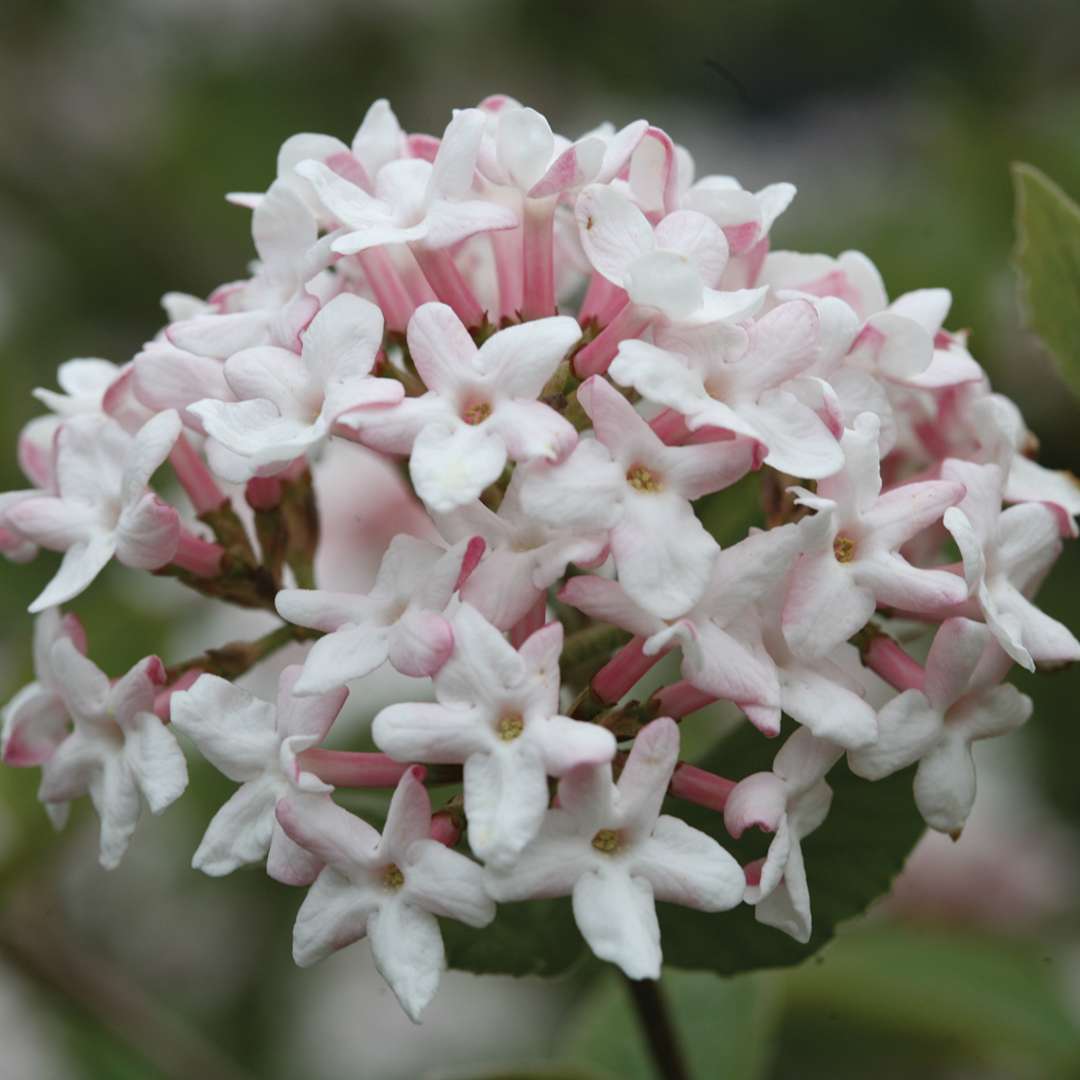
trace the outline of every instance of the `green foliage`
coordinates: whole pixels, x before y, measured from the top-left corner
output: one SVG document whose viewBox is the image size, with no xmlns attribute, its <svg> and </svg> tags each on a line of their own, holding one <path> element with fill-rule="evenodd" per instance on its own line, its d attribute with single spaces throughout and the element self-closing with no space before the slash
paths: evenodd
<svg viewBox="0 0 1080 1080">
<path fill-rule="evenodd" d="M 1031 165 L 1016 162 L 1012 169 L 1016 197 L 1017 243 L 1015 258 L 1021 277 L 1021 291 L 1029 327 L 1040 336 L 1057 360 L 1060 372 L 1075 394 L 1080 395 L 1080 207 L 1043 173 Z"/>
<path fill-rule="evenodd" d="M 724 979 L 705 973 L 667 971 L 661 983 L 680 1045 L 685 1052 L 691 1080 L 711 1080 L 714 1076 L 732 1080 L 757 1080 L 771 1064 L 771 1036 L 777 1017 L 777 997 L 770 986 L 758 978 Z M 563 1046 L 563 1055 L 570 1061 L 586 1063 L 604 1070 L 603 1076 L 629 1080 L 653 1080 L 655 1072 L 623 980 L 612 973 L 596 983 L 572 1021 Z"/>
<path fill-rule="evenodd" d="M 444 920 L 441 925 L 450 967 L 484 974 L 536 975 L 551 976 L 566 972 L 584 953 L 584 944 L 574 922 L 569 899 L 559 899 L 500 905 L 494 922 L 479 930 L 451 920 Z"/>
<path fill-rule="evenodd" d="M 951 1055 L 961 1060 L 992 1059 L 1003 1067 L 1002 1075 L 1033 1077 L 1077 1075 L 1080 1067 L 1080 1031 L 1063 998 L 1061 985 L 1066 973 L 1057 967 L 1058 949 L 1028 941 L 997 938 L 957 929 L 893 926 L 864 929 L 837 942 L 821 962 L 788 973 L 784 981 L 785 1008 L 797 1018 L 805 1014 L 820 1026 L 822 1017 L 842 1018 L 855 1028 L 874 1032 L 875 1041 L 893 1035 L 910 1048 L 934 1043 L 951 1048 Z"/>
</svg>

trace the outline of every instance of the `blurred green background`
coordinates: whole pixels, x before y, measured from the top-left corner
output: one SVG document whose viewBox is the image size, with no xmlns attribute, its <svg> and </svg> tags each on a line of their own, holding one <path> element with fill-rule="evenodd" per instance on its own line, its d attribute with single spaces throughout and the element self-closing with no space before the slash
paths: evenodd
<svg viewBox="0 0 1080 1080">
<path fill-rule="evenodd" d="M 459 3 L 212 0 L 7 1 L 0 26 L 0 360 L 2 367 L 0 490 L 23 486 L 13 457 L 16 432 L 37 410 L 29 389 L 53 383 L 56 364 L 75 355 L 126 361 L 161 324 L 160 294 L 172 289 L 200 294 L 241 273 L 252 254 L 246 213 L 224 203 L 224 192 L 266 187 L 281 140 L 302 129 L 350 137 L 371 99 L 387 95 L 409 130 L 439 132 L 451 110 L 502 90 L 539 109 L 565 134 L 644 115 L 693 151 L 702 172 L 734 173 L 749 187 L 785 178 L 800 194 L 774 232 L 774 246 L 835 253 L 853 247 L 871 254 L 893 294 L 943 284 L 955 293 L 950 326 L 972 328 L 971 349 L 1041 437 L 1043 463 L 1080 472 L 1077 409 L 1037 341 L 1023 331 L 1010 259 L 1014 228 L 1008 162 L 1029 160 L 1080 197 L 1080 5 L 1073 0 L 880 0 L 583 4 L 553 0 L 468 0 Z M 553 984 L 450 977 L 422 1030 L 414 1031 L 378 983 L 362 945 L 307 973 L 292 968 L 287 943 L 299 895 L 251 872 L 214 883 L 187 869 L 188 854 L 229 786 L 207 770 L 195 771 L 192 793 L 162 820 L 144 824 L 124 867 L 107 876 L 94 865 L 94 828 L 84 812 L 56 839 L 33 799 L 36 776 L 7 769 L 0 776 L 0 1031 L 3 1077 L 363 1077 L 474 1076 L 505 1063 L 534 1061 L 537 1075 L 571 1076 L 563 1060 L 621 1077 L 649 1075 L 618 984 L 590 970 Z M 959 844 L 935 836 L 914 857 L 894 897 L 802 969 L 731 981 L 672 973 L 669 987 L 700 1078 L 1000 1078 L 1079 1076 L 1080 906 L 1075 876 L 1080 803 L 1080 672 L 1016 680 L 1037 701 L 1035 718 L 1022 733 L 980 754 L 980 801 Z M 154 648 L 171 659 L 244 631 L 233 623 L 195 630 L 200 608 L 163 581 L 144 586 L 113 570 L 74 605 L 89 627 L 95 660 L 115 673 Z M 52 556 L 24 569 L 0 564 L 0 699 L 29 678 L 29 602 L 52 572 Z M 1044 607 L 1076 628 L 1080 609 L 1080 555 L 1071 547 L 1042 592 Z"/>
</svg>

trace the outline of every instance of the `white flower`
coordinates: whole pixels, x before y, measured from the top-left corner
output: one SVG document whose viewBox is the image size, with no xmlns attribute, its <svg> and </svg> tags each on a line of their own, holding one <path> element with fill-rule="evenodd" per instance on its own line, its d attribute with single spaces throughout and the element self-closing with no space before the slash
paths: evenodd
<svg viewBox="0 0 1080 1080">
<path fill-rule="evenodd" d="M 404 391 L 400 381 L 375 377 L 371 374 L 382 339 L 383 319 L 378 307 L 359 297 L 343 294 L 328 302 L 303 333 L 301 354 L 268 345 L 234 353 L 224 364 L 224 377 L 236 401 L 203 400 L 189 406 L 189 411 L 200 418 L 208 434 L 229 453 L 217 454 L 213 441 L 208 448 L 211 467 L 224 478 L 237 481 L 281 471 L 293 460 L 320 447 L 329 436 L 334 422 L 345 412 L 367 406 L 393 405 L 402 399 Z"/>
<path fill-rule="evenodd" d="M 45 548 L 66 552 L 56 575 L 29 608 L 32 613 L 71 599 L 85 589 L 114 555 L 122 564 L 139 569 L 157 569 L 174 556 L 181 528 L 177 512 L 148 490 L 149 479 L 168 456 L 182 428 L 177 413 L 169 411 L 152 418 L 132 437 L 108 416 L 80 414 L 65 421 L 56 435 L 55 468 L 56 494 L 23 499 L 6 511 L 17 532 Z"/>
<path fill-rule="evenodd" d="M 832 791 L 824 778 L 843 752 L 834 744 L 816 737 L 802 728 L 787 740 L 774 760 L 772 771 L 753 774 L 739 782 L 729 795 L 724 809 L 725 825 L 736 840 L 749 826 L 774 835 L 764 860 L 749 867 L 745 901 L 755 906 L 756 920 L 782 930 L 803 944 L 809 940 L 812 929 L 810 899 L 800 842 L 823 823 L 831 805 Z"/>
<path fill-rule="evenodd" d="M 464 795 L 470 846 L 481 859 L 500 865 L 511 863 L 537 832 L 548 804 L 547 776 L 561 776 L 578 765 L 609 762 L 615 754 L 615 739 L 606 729 L 559 715 L 559 659 L 563 642 L 562 625 L 554 621 L 531 635 L 517 651 L 474 609 L 463 603 L 453 617 L 454 652 L 434 680 L 437 703 L 402 703 L 384 708 L 376 717 L 371 731 L 379 749 L 400 761 L 464 764 Z"/>
<path fill-rule="evenodd" d="M 626 290 L 630 302 L 675 322 L 711 323 L 735 316 L 762 299 L 757 291 L 724 293 L 715 291 L 730 255 L 728 243 L 721 228 L 707 216 L 692 210 L 677 210 L 662 218 L 655 228 L 630 199 L 609 186 L 594 183 L 583 190 L 574 205 L 581 242 L 592 267 L 610 281 Z"/>
<path fill-rule="evenodd" d="M 154 699 L 166 676 L 160 659 L 148 656 L 114 683 L 80 652 L 72 638 L 62 634 L 53 644 L 48 657 L 52 680 L 74 727 L 43 763 L 39 798 L 48 804 L 65 804 L 88 793 L 100 818 L 100 864 L 108 870 L 116 867 L 125 853 L 141 812 L 140 793 L 154 815 L 162 812 L 182 794 L 188 782 L 186 762 L 173 734 L 154 712 Z"/>
<path fill-rule="evenodd" d="M 987 627 L 960 617 L 945 621 L 937 633 L 927 659 L 924 688 L 906 690 L 884 706 L 879 715 L 879 738 L 874 744 L 849 754 L 849 765 L 856 774 L 875 781 L 919 761 L 914 784 L 916 804 L 928 825 L 942 832 L 955 833 L 962 828 L 976 797 L 976 777 L 971 745 L 976 740 L 1003 735 L 1021 726 L 1032 713 L 1032 701 L 1010 685 L 999 685 L 1011 666 L 1011 658 L 1000 648 Z"/>
<path fill-rule="evenodd" d="M 463 576 L 467 577 L 483 549 L 483 541 L 464 540 L 447 551 L 429 542 L 401 533 L 390 542 L 370 593 L 365 595 L 317 590 L 286 589 L 278 592 L 275 603 L 282 617 L 296 624 L 327 632 L 311 648 L 296 686 L 298 695 L 323 693 L 376 670 L 387 658 L 400 673 L 417 677 L 434 675 L 450 655 L 454 642 L 452 629 L 442 614 Z"/>
<path fill-rule="evenodd" d="M 325 800 L 333 788 L 302 767 L 300 753 L 323 742 L 349 693 L 345 688 L 317 696 L 297 696 L 294 691 L 301 669 L 291 665 L 281 673 L 275 706 L 215 675 L 202 674 L 190 689 L 173 694 L 170 706 L 173 727 L 191 739 L 207 761 L 241 786 L 214 816 L 193 858 L 192 866 L 212 876 L 226 875 L 243 865 L 266 860 L 269 876 L 289 884 L 306 884 L 313 880 L 321 864 L 289 839 L 277 824 L 273 812 L 279 799 L 290 796 L 300 804 Z"/>
<path fill-rule="evenodd" d="M 353 254 L 374 247 L 405 243 L 432 250 L 447 248 L 479 232 L 516 227 L 518 220 L 515 212 L 486 200 L 468 198 L 474 177 L 476 160 L 486 116 L 478 109 L 456 110 L 443 136 L 433 163 L 418 157 L 403 158 L 383 164 L 373 179 L 374 193 L 370 193 L 334 172 L 321 161 L 309 160 L 297 164 L 295 172 L 311 182 L 322 202 L 343 227 L 333 241 L 333 250 L 342 254 Z"/>
<path fill-rule="evenodd" d="M 388 453 L 410 453 L 410 474 L 417 493 L 434 512 L 445 512 L 469 503 L 500 476 L 507 460 L 561 459 L 577 442 L 574 427 L 550 407 L 536 400 L 565 355 L 581 336 L 577 322 L 569 317 L 549 317 L 504 329 L 492 335 L 478 348 L 456 314 L 446 305 L 430 302 L 418 308 L 409 323 L 407 336 L 410 354 L 429 392 L 417 398 L 407 398 L 397 406 L 342 417 L 344 425 L 357 428 L 365 444 Z"/>
<path fill-rule="evenodd" d="M 444 514 L 434 515 L 440 532 L 448 539 L 458 540 L 471 536 L 480 536 L 486 545 L 483 557 L 461 588 L 461 596 L 500 630 L 509 630 L 533 609 L 548 588 L 562 577 L 571 562 L 581 566 L 592 566 L 602 561 L 607 549 L 607 530 L 589 529 L 563 521 L 560 526 L 550 525 L 525 512 L 521 504 L 522 490 L 527 470 L 516 468 L 496 513 L 478 500 Z"/>
<path fill-rule="evenodd" d="M 678 756 L 679 732 L 673 720 L 661 717 L 638 733 L 617 785 L 609 765 L 576 768 L 559 783 L 558 808 L 548 811 L 540 833 L 509 869 L 488 872 L 489 889 L 498 902 L 572 894 L 575 920 L 586 942 L 598 957 L 618 965 L 630 979 L 658 979 L 661 965 L 660 934 L 654 904 L 658 899 L 711 912 L 729 910 L 741 901 L 746 881 L 738 863 L 713 838 L 660 811 Z"/>
<path fill-rule="evenodd" d="M 79 621 L 73 614 L 62 615 L 58 608 L 49 608 L 40 613 L 34 621 L 33 652 L 35 681 L 22 688 L 3 709 L 2 757 L 5 763 L 16 766 L 36 766 L 45 763 L 70 730 L 68 711 L 61 696 L 58 677 L 52 666 L 51 654 L 53 645 L 64 637 L 70 639 L 80 653 L 86 653 L 86 636 Z"/>
<path fill-rule="evenodd" d="M 959 577 L 948 571 L 915 567 L 898 552 L 902 545 L 936 521 L 964 497 L 964 485 L 950 478 L 906 483 L 882 493 L 878 443 L 879 419 L 867 412 L 857 419 L 855 429 L 846 429 L 842 441 L 846 464 L 842 472 L 818 482 L 816 494 L 797 488 L 798 502 L 817 511 L 805 526 L 806 542 L 794 572 L 783 616 L 784 634 L 793 651 L 808 657 L 823 656 L 863 627 L 880 604 L 915 612 L 928 612 L 962 600 L 965 590 Z"/>
<path fill-rule="evenodd" d="M 622 586 L 642 606 L 662 617 L 674 617 L 696 603 L 706 588 L 719 546 L 693 513 L 691 501 L 732 484 L 756 464 L 753 440 L 729 440 L 686 446 L 666 446 L 625 398 L 600 376 L 593 376 L 578 388 L 578 399 L 593 423 L 596 440 L 582 440 L 566 460 L 556 466 L 537 466 L 526 475 L 520 496 L 526 512 L 553 525 L 610 530 L 611 550 Z"/>
<path fill-rule="evenodd" d="M 973 616 L 981 615 L 1005 652 L 1031 672 L 1037 662 L 1056 663 L 1080 659 L 1080 643 L 1067 627 L 1038 609 L 1029 598 L 1038 588 L 1061 551 L 1061 534 L 1069 531 L 1070 523 L 1053 505 L 1031 502 L 1000 509 L 1004 479 L 1001 467 L 995 464 L 980 465 L 949 459 L 942 468 L 942 476 L 966 487 L 965 499 L 945 513 L 944 522 L 961 551 L 970 600 L 949 613 Z"/>
<path fill-rule="evenodd" d="M 609 371 L 617 383 L 633 387 L 648 400 L 682 413 L 689 429 L 718 428 L 754 438 L 764 446 L 764 463 L 780 471 L 809 478 L 829 476 L 843 465 L 843 454 L 833 433 L 813 409 L 793 393 L 789 384 L 814 362 L 818 345 L 818 319 L 814 308 L 806 301 L 791 301 L 777 307 L 745 328 L 741 325 L 704 328 L 669 328 L 655 332 L 656 345 L 634 340 L 623 341 Z"/>
<path fill-rule="evenodd" d="M 495 907 L 485 890 L 480 866 L 429 837 L 431 814 L 429 797 L 413 769 L 403 775 L 394 794 L 382 835 L 329 799 L 301 802 L 289 797 L 278 805 L 278 820 L 290 837 L 325 865 L 314 882 L 298 914 L 293 934 L 293 955 L 297 964 L 305 967 L 366 936 L 370 939 L 376 966 L 414 1023 L 433 997 L 446 962 L 437 915 L 482 928 L 494 919 Z"/>
</svg>

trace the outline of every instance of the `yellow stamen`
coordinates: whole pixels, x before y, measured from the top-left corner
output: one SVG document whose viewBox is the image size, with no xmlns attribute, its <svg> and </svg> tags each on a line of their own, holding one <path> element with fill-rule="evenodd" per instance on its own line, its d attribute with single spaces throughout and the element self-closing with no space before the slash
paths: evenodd
<svg viewBox="0 0 1080 1080">
<path fill-rule="evenodd" d="M 392 863 L 385 869 L 383 876 L 383 882 L 386 887 L 397 892 L 404 884 L 405 880 L 404 874 L 396 864 Z"/>
<path fill-rule="evenodd" d="M 663 489 L 663 485 L 659 477 L 642 465 L 634 465 L 627 471 L 626 478 L 630 485 L 636 490 L 643 493 L 657 493 Z"/>
<path fill-rule="evenodd" d="M 834 556 L 839 563 L 846 563 L 850 562 L 854 559 L 856 546 L 854 540 L 844 535 L 839 535 L 834 539 L 833 546 Z"/>
<path fill-rule="evenodd" d="M 515 740 L 522 734 L 524 727 L 523 717 L 518 713 L 510 713 L 502 716 L 499 720 L 497 726 L 497 733 L 500 739 L 507 742 Z"/>
<path fill-rule="evenodd" d="M 492 412 L 492 408 L 490 404 L 486 402 L 477 402 L 467 407 L 464 412 L 463 417 L 464 421 L 471 426 L 475 426 L 481 423 L 489 417 Z"/>
<path fill-rule="evenodd" d="M 618 834 L 614 829 L 601 829 L 595 835 L 592 840 L 592 846 L 597 850 L 607 854 L 613 854 L 620 848 L 620 842 Z"/>
</svg>

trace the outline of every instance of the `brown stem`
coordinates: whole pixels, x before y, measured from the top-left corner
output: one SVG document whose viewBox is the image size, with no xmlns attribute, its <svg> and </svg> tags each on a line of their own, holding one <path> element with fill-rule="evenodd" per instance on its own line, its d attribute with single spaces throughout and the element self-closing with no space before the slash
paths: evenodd
<svg viewBox="0 0 1080 1080">
<path fill-rule="evenodd" d="M 629 991 L 639 1025 L 646 1038 L 657 1076 L 662 1080 L 691 1080 L 685 1063 L 678 1040 L 659 982 L 651 980 L 633 980 L 626 977 L 624 981 Z"/>
<path fill-rule="evenodd" d="M 202 654 L 169 666 L 167 670 L 167 681 L 171 683 L 187 671 L 196 669 L 231 680 L 236 678 L 282 647 L 292 642 L 312 639 L 320 636 L 320 632 L 289 624 L 283 624 L 254 641 L 240 641 L 209 649 Z"/>
</svg>

